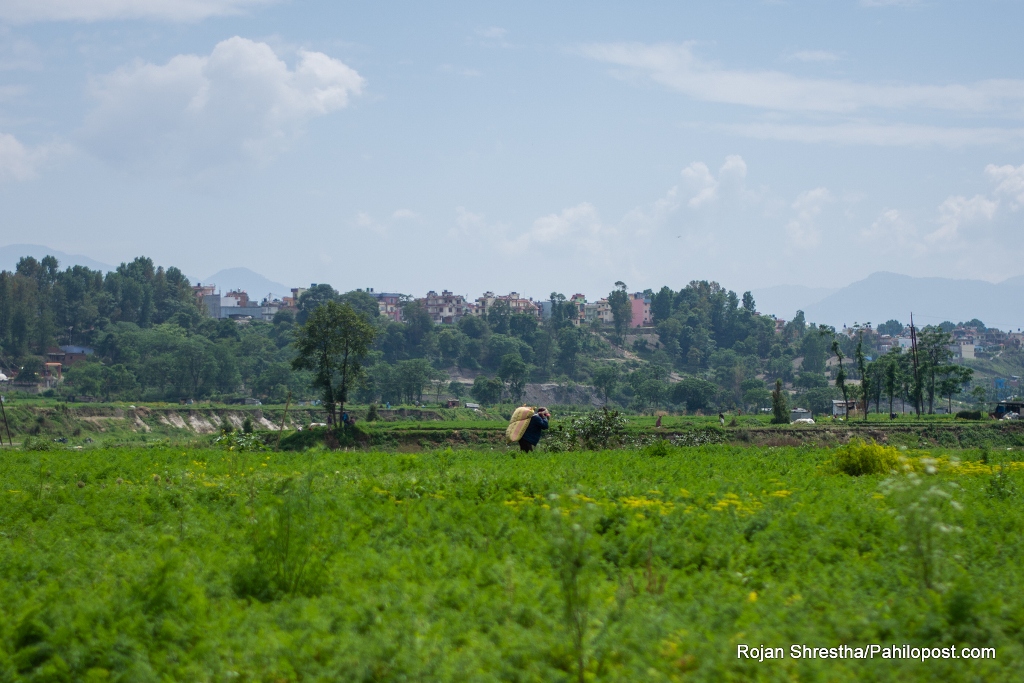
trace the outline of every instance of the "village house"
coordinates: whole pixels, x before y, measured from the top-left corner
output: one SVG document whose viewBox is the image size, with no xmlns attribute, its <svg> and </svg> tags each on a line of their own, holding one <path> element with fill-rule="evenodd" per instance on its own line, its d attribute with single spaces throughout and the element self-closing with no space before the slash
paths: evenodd
<svg viewBox="0 0 1024 683">
<path fill-rule="evenodd" d="M 652 326 L 651 307 L 651 300 L 642 293 L 633 293 L 630 298 L 632 313 L 630 327 L 634 328 Z"/>
<path fill-rule="evenodd" d="M 443 290 L 441 294 L 431 291 L 427 293 L 426 297 L 420 300 L 435 324 L 453 324 L 466 315 L 472 315 L 471 306 L 466 300 L 464 296 L 455 294 L 447 290 Z"/>
<path fill-rule="evenodd" d="M 489 291 L 476 299 L 475 314 L 486 317 L 494 305 L 500 301 L 508 304 L 511 313 L 529 314 L 541 319 L 542 315 L 542 308 L 539 302 L 535 302 L 530 298 L 521 297 L 516 291 L 506 295 L 497 295 Z"/>
</svg>

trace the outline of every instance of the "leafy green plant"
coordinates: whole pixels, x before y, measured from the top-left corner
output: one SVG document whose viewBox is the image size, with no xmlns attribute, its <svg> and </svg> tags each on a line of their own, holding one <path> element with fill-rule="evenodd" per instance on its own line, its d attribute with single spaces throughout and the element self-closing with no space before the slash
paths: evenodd
<svg viewBox="0 0 1024 683">
<path fill-rule="evenodd" d="M 589 518 L 585 508 L 562 507 L 560 497 L 552 493 L 551 536 L 551 564 L 558 582 L 563 602 L 562 611 L 564 625 L 569 635 L 578 683 L 584 683 L 586 679 L 587 638 L 591 619 L 591 597 L 592 589 L 589 572 L 593 559 Z"/>
<path fill-rule="evenodd" d="M 898 522 L 906 543 L 900 547 L 910 559 L 923 586 L 935 590 L 942 590 L 946 587 L 941 581 L 945 572 L 951 535 L 962 533 L 962 528 L 953 523 L 952 517 L 963 508 L 953 495 L 961 488 L 954 482 L 936 480 L 937 468 L 926 460 L 923 474 L 913 471 L 888 477 L 880 486 L 880 491 L 890 503 L 890 512 Z"/>
<path fill-rule="evenodd" d="M 627 443 L 627 429 L 628 421 L 617 411 L 605 408 L 571 420 L 562 428 L 558 428 L 549 436 L 546 446 L 551 451 L 575 451 L 580 450 L 589 451 L 604 450 L 621 446 Z"/>
<path fill-rule="evenodd" d="M 873 474 L 885 474 L 895 471 L 899 465 L 899 451 L 894 447 L 877 444 L 874 440 L 867 442 L 855 437 L 850 440 L 848 444 L 837 449 L 833 461 L 834 467 L 839 471 L 852 476 L 859 476 Z"/>
<path fill-rule="evenodd" d="M 318 510 L 314 507 L 313 476 L 308 476 L 300 482 L 292 479 L 283 481 L 270 500 L 260 509 L 252 512 L 249 539 L 253 556 L 236 567 L 233 577 L 233 586 L 237 595 L 268 601 L 284 595 L 316 595 L 322 591 L 324 580 L 324 566 L 333 551 L 320 533 Z"/>
<path fill-rule="evenodd" d="M 225 432 L 220 436 L 215 439 L 215 443 L 228 451 L 243 452 L 251 452 L 268 450 L 262 439 L 258 434 L 250 433 Z"/>
<path fill-rule="evenodd" d="M 1009 474 L 1006 464 L 1001 463 L 998 471 L 992 474 L 988 481 L 986 489 L 988 495 L 992 498 L 1003 500 L 1013 497 L 1017 494 L 1017 488 Z"/>
</svg>

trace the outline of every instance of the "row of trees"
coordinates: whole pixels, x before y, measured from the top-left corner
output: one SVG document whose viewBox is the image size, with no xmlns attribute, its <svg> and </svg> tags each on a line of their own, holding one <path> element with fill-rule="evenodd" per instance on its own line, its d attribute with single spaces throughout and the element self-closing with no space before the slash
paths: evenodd
<svg viewBox="0 0 1024 683">
<path fill-rule="evenodd" d="M 319 396 L 331 410 L 349 400 L 398 403 L 422 401 L 426 393 L 460 396 L 464 385 L 447 381 L 453 369 L 479 374 L 469 393 L 481 403 L 521 400 L 528 381 L 591 385 L 608 401 L 644 410 L 659 407 L 709 411 L 725 408 L 763 409 L 773 404 L 770 386 L 781 380 L 801 391 L 800 402 L 820 414 L 849 387 L 826 379 L 826 362 L 831 356 L 858 359 L 857 340 L 806 322 L 801 312 L 777 335 L 773 318 L 759 315 L 749 292 L 739 296 L 714 282 L 694 281 L 677 292 L 668 287 L 647 291 L 659 341 L 650 344 L 637 336 L 630 348 L 639 358 L 622 358 L 621 347 L 629 340 L 633 304 L 625 283 L 618 282 L 607 297 L 615 323 L 610 330 L 580 321 L 578 307 L 559 293 L 551 293 L 551 317 L 545 320 L 514 312 L 498 301 L 484 317 L 465 317 L 455 325 L 435 325 L 421 304 L 407 300 L 402 323 L 379 317 L 375 297 L 361 290 L 342 293 L 323 283 L 310 289 L 299 300 L 297 314 L 280 313 L 272 323 L 253 321 L 245 325 L 206 316 L 179 269 L 158 267 L 141 257 L 106 274 L 76 266 L 61 271 L 55 258 L 21 259 L 15 272 L 0 272 L 0 367 L 30 376 L 41 368 L 42 356 L 51 345 L 73 343 L 96 349 L 89 362 L 77 364 L 67 373 L 67 391 L 88 396 L 147 400 L 245 396 L 281 401 L 290 391 L 297 399 Z M 890 396 L 932 408 L 936 399 L 949 399 L 968 381 L 960 368 L 950 365 L 942 329 L 923 329 L 917 375 L 899 351 L 873 361 L 846 362 L 837 372 L 857 376 L 863 383 L 858 399 L 879 402 Z"/>
</svg>

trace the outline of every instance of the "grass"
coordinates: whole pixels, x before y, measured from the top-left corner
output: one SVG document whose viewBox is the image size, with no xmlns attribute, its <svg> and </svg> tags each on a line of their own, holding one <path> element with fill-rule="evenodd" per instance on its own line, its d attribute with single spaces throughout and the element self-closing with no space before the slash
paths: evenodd
<svg viewBox="0 0 1024 683">
<path fill-rule="evenodd" d="M 951 452 L 906 452 L 921 470 L 901 478 L 833 474 L 834 450 L 804 448 L 671 448 L 660 458 L 633 451 L 523 455 L 443 450 L 420 454 L 302 452 L 280 453 L 144 448 L 41 452 L 5 451 L 0 466 L 0 680 L 481 681 L 1016 680 L 1024 660 L 1024 547 L 1019 542 L 1024 516 L 1017 491 L 1024 489 L 1018 451 L 962 451 L 960 466 L 950 462 Z M 891 644 L 995 646 L 996 661 L 786 660 L 760 663 L 735 658 L 738 643 L 773 645 Z M 958 507 L 934 505 L 920 492 L 948 486 Z M 927 567 L 907 547 L 927 549 Z"/>
</svg>

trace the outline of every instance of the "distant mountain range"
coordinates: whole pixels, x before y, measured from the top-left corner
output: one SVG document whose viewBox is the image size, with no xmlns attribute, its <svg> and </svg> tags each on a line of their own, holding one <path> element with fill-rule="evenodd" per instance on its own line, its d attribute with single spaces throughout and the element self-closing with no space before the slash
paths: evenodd
<svg viewBox="0 0 1024 683">
<path fill-rule="evenodd" d="M 269 294 L 275 297 L 290 296 L 290 287 L 273 281 L 247 268 L 237 267 L 222 270 L 202 280 L 203 284 L 215 284 L 221 293 L 226 293 L 231 290 L 242 290 L 247 292 L 250 298 L 259 300 Z"/>
<path fill-rule="evenodd" d="M 115 267 L 95 260 L 82 255 L 74 255 L 42 245 L 28 244 L 14 244 L 0 247 L 0 270 L 14 271 L 19 260 L 23 257 L 30 256 L 39 260 L 48 255 L 52 255 L 58 259 L 61 269 L 75 265 L 80 265 L 95 270 L 106 272 L 116 269 Z"/>
<path fill-rule="evenodd" d="M 878 272 L 838 290 L 782 286 L 753 291 L 758 310 L 789 320 L 797 310 L 803 310 L 807 321 L 832 325 L 838 327 L 869 322 L 876 326 L 893 318 L 907 325 L 913 312 L 915 323 L 923 326 L 948 320 L 956 323 L 978 318 L 987 326 L 1006 330 L 1024 328 L 1024 276 L 1014 277 L 997 284 L 984 281 L 932 277 L 919 278 L 885 272 Z"/>
</svg>

